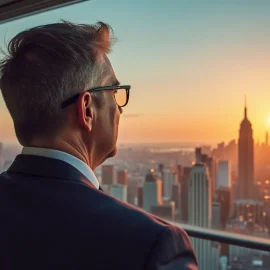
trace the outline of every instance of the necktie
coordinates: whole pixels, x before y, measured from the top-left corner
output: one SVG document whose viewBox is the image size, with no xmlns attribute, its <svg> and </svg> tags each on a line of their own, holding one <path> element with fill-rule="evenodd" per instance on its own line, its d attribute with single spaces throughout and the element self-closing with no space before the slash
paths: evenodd
<svg viewBox="0 0 270 270">
<path fill-rule="evenodd" d="M 103 191 L 103 190 L 99 184 L 99 190 L 102 191 Z"/>
</svg>

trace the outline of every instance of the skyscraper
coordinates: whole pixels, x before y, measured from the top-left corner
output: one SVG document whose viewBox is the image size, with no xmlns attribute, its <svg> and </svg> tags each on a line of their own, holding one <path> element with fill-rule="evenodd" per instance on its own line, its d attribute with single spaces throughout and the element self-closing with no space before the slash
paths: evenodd
<svg viewBox="0 0 270 270">
<path fill-rule="evenodd" d="M 134 176 L 129 179 L 128 180 L 127 195 L 127 199 L 128 203 L 133 204 L 135 204 L 135 200 L 136 196 L 138 200 L 138 191 L 137 193 L 138 188 L 140 185 L 142 178 L 144 181 L 144 177 L 136 176 Z"/>
<path fill-rule="evenodd" d="M 208 169 L 209 175 L 211 182 L 210 180 L 211 188 L 211 197 L 212 195 L 216 189 L 216 160 L 214 158 L 207 156 L 206 165 Z M 212 198 L 211 199 L 212 201 Z"/>
<path fill-rule="evenodd" d="M 222 160 L 218 162 L 217 177 L 217 189 L 221 187 L 231 187 L 231 171 L 230 162 L 225 160 Z"/>
<path fill-rule="evenodd" d="M 216 161 L 214 158 L 202 153 L 202 149 L 200 146 L 199 148 L 195 148 L 195 153 L 196 163 L 202 163 L 207 166 L 209 174 L 209 175 L 211 179 L 210 184 L 211 182 L 211 186 L 212 194 L 216 189 Z"/>
<path fill-rule="evenodd" d="M 177 183 L 173 184 L 172 189 L 172 201 L 176 202 L 175 203 L 175 208 L 177 212 L 178 215 L 180 212 L 180 194 L 181 188 L 180 190 L 180 185 L 177 181 Z"/>
<path fill-rule="evenodd" d="M 221 212 L 221 204 L 215 200 L 215 201 L 212 202 L 212 228 L 216 229 L 220 229 Z"/>
<path fill-rule="evenodd" d="M 180 212 L 181 216 L 181 220 L 184 222 L 187 222 L 188 220 L 188 203 L 189 185 L 190 179 L 191 167 L 184 167 L 183 170 L 183 174 L 180 193 L 181 194 L 180 199 L 180 208 L 181 208 Z"/>
<path fill-rule="evenodd" d="M 189 224 L 201 227 L 210 228 L 212 221 L 212 198 L 211 179 L 208 170 L 207 165 L 198 163 L 192 166 L 190 177 L 189 188 L 188 204 L 189 208 L 188 221 Z M 218 269 L 218 263 L 219 253 L 217 249 L 213 247 L 213 242 L 196 238 L 191 238 L 194 248 L 196 254 L 198 259 L 198 265 L 200 270 L 214 270 Z"/>
<path fill-rule="evenodd" d="M 143 208 L 143 197 L 144 191 L 143 193 L 144 189 L 143 191 L 143 186 L 139 186 L 137 190 L 137 205 L 141 208 Z"/>
<path fill-rule="evenodd" d="M 154 206 L 161 205 L 162 203 L 162 181 L 155 174 L 154 170 L 152 169 L 147 173 L 144 184 L 143 193 L 143 206 L 144 210 L 150 213 L 152 212 L 152 207 Z"/>
<path fill-rule="evenodd" d="M 111 184 L 110 194 L 114 197 L 124 202 L 127 202 L 127 187 L 126 185 L 118 184 L 113 184 L 112 186 Z"/>
<path fill-rule="evenodd" d="M 128 184 L 128 171 L 126 170 L 121 170 L 123 171 L 118 171 L 117 174 L 117 183 L 123 185 L 127 186 Z"/>
<path fill-rule="evenodd" d="M 244 118 L 241 123 L 239 132 L 238 151 L 238 186 L 237 195 L 238 199 L 254 199 L 254 145 L 252 125 L 250 121 L 248 120 L 247 115 L 247 107 L 245 102 L 244 114 Z"/>
<path fill-rule="evenodd" d="M 162 182 L 162 196 L 164 196 L 164 164 L 160 163 L 158 166 L 158 173 L 161 178 Z"/>
<path fill-rule="evenodd" d="M 178 164 L 176 168 L 177 177 L 178 183 L 181 183 L 182 182 L 183 170 L 183 169 L 182 165 Z"/>
<path fill-rule="evenodd" d="M 105 185 L 110 185 L 114 184 L 114 166 L 112 165 L 103 165 L 102 168 L 102 184 Z"/>
<path fill-rule="evenodd" d="M 170 199 L 172 198 L 172 189 L 173 185 L 177 182 L 177 175 L 173 172 L 168 169 L 164 169 L 163 172 L 163 189 L 164 189 L 162 193 L 163 193 L 163 197 Z"/>
<path fill-rule="evenodd" d="M 164 163 L 163 165 L 162 163 L 158 165 L 158 170 L 162 175 L 164 168 Z"/>
<path fill-rule="evenodd" d="M 197 147 L 196 149 L 195 147 L 195 161 L 196 163 L 200 163 L 203 161 L 201 160 L 202 156 L 201 148 Z"/>
<path fill-rule="evenodd" d="M 211 180 L 209 175 L 208 168 L 202 164 L 195 164 L 191 169 L 189 186 L 188 205 L 189 214 L 188 217 L 188 222 L 190 225 L 194 225 L 207 228 L 211 227 L 212 216 L 211 185 Z"/>
<path fill-rule="evenodd" d="M 222 187 L 216 190 L 217 201 L 220 203 L 221 210 L 220 208 L 221 214 L 220 221 L 221 229 L 223 229 L 225 228 L 229 218 L 232 204 L 232 196 L 231 191 L 232 189 L 228 187 Z"/>
</svg>

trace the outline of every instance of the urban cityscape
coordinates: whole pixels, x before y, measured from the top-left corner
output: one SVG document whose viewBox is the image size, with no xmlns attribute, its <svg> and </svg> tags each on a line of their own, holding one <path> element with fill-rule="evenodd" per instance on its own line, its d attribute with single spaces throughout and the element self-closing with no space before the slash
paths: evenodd
<svg viewBox="0 0 270 270">
<path fill-rule="evenodd" d="M 98 0 L 72 5 L 16 20 L 1 25 L 0 30 L 1 36 L 8 40 L 17 33 L 30 27 L 58 21 L 62 19 L 73 22 L 88 23 L 103 21 L 110 24 L 120 42 L 116 43 L 110 57 L 118 78 L 131 85 L 130 100 L 120 119 L 117 156 L 107 160 L 94 171 L 104 192 L 117 199 L 179 226 L 194 226 L 220 232 L 233 233 L 245 238 L 252 236 L 270 240 L 270 139 L 269 80 L 270 58 L 269 49 L 270 3 L 245 0 L 243 5 L 235 1 L 214 2 L 143 0 L 134 1 L 118 0 L 119 5 L 110 0 Z M 270 270 L 270 252 L 191 237 L 200 270 Z M 1 97 L 0 100 L 0 173 L 8 169 L 22 148 L 16 141 L 12 121 Z M 4 40 L 0 39 L 0 47 L 5 49 Z M 267 117 L 269 124 L 265 125 Z"/>
<path fill-rule="evenodd" d="M 94 171 L 104 191 L 114 197 L 167 220 L 201 227 L 221 230 L 266 238 L 270 238 L 270 148 L 267 130 L 264 143 L 254 143 L 252 124 L 249 119 L 246 104 L 239 130 L 239 138 L 226 144 L 222 142 L 214 147 L 207 145 L 201 145 L 193 148 L 187 145 L 168 148 L 157 144 L 150 146 L 136 144 L 132 146 L 120 145 L 117 156 L 108 160 Z M 192 242 L 198 259 L 200 269 L 270 269 L 270 257 L 269 252 L 260 251 L 198 239 L 192 238 Z M 1 171 L 7 170 L 18 152 L 18 148 L 6 147 L 1 143 Z"/>
</svg>

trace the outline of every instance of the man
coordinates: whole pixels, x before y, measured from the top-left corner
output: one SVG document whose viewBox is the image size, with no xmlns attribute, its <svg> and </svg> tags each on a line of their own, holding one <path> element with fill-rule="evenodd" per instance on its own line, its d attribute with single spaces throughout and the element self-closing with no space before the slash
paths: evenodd
<svg viewBox="0 0 270 270">
<path fill-rule="evenodd" d="M 156 269 L 197 269 L 196 259 L 190 242 L 185 232 L 160 219 L 119 201 L 104 193 L 100 187 L 93 170 L 108 158 L 115 156 L 119 119 L 124 107 L 128 102 L 130 86 L 119 84 L 107 55 L 110 51 L 112 32 L 109 26 L 103 23 L 92 25 L 78 25 L 66 22 L 32 28 L 17 35 L 9 43 L 7 56 L 1 63 L 0 69 L 1 73 L 0 85 L 3 97 L 14 123 L 16 135 L 23 149 L 8 170 L 0 175 L 0 269 L 115 269 L 119 270 Z"/>
</svg>

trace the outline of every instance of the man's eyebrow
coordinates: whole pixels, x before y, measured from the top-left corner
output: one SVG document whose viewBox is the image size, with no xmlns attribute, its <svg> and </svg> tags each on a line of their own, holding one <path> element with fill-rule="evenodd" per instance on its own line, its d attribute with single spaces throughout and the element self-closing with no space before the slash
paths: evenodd
<svg viewBox="0 0 270 270">
<path fill-rule="evenodd" d="M 112 85 L 112 86 L 116 86 L 120 85 L 120 82 L 116 79 Z"/>
</svg>

